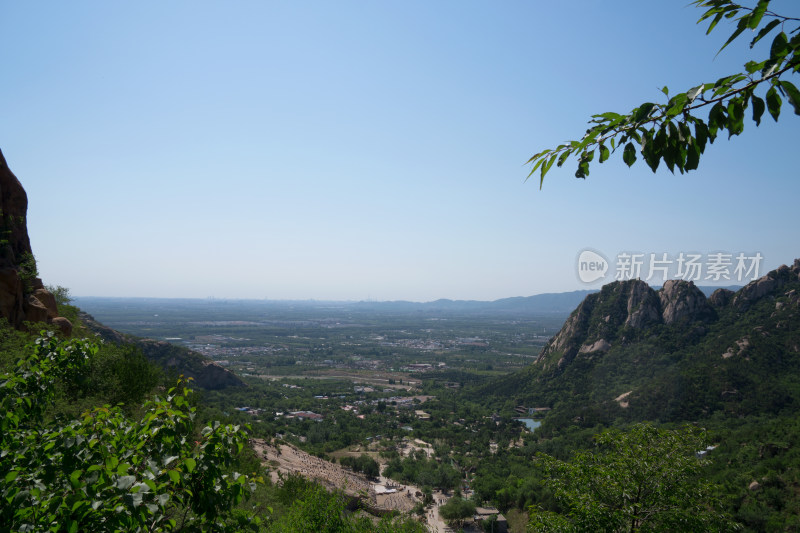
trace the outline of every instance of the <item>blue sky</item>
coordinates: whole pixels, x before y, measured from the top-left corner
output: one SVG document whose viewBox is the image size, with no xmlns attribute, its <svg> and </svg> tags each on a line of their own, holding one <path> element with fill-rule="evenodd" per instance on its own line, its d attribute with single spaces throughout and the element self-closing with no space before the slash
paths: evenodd
<svg viewBox="0 0 800 533">
<path fill-rule="evenodd" d="M 525 183 L 527 158 L 541 149 L 581 136 L 591 113 L 625 111 L 645 101 L 658 99 L 665 84 L 675 92 L 738 71 L 753 54 L 743 40 L 714 57 L 731 30 L 724 27 L 707 37 L 697 9 L 681 1 L 471 2 L 473 1 L 406 2 L 5 2 L 0 5 L 0 149 L 29 194 L 29 234 L 44 282 L 69 287 L 74 295 L 310 299 L 492 299 L 587 288 L 576 275 L 576 257 L 588 247 L 612 260 L 620 252 L 762 254 L 761 273 L 799 256 L 795 210 L 800 184 L 794 153 L 800 122 L 788 107 L 779 122 L 746 123 L 744 135 L 710 145 L 698 171 L 674 176 L 661 168 L 655 175 L 640 162 L 629 170 L 618 158 L 594 167 L 587 181 L 573 178 L 574 164 L 550 172 L 540 192 L 537 179 Z M 798 15 L 791 1 L 774 2 L 774 9 Z"/>
</svg>

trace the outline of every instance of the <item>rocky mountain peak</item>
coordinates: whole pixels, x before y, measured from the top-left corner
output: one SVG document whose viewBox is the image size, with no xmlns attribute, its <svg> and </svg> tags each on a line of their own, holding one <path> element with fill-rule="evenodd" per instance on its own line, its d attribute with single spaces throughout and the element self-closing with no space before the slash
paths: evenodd
<svg viewBox="0 0 800 533">
<path fill-rule="evenodd" d="M 669 326 L 699 322 L 710 324 L 717 320 L 718 312 L 729 306 L 734 306 L 742 312 L 762 298 L 776 296 L 783 285 L 800 280 L 800 258 L 791 267 L 784 265 L 747 285 L 735 293 L 726 289 L 718 289 L 708 299 L 692 281 L 678 280 L 667 280 L 661 289 L 655 290 L 642 280 L 615 281 L 602 287 L 601 291 L 587 296 L 567 320 L 559 333 L 552 338 L 539 354 L 537 361 L 547 368 L 556 363 L 555 368 L 561 368 L 577 357 L 591 358 L 637 336 L 630 329 L 643 331 L 655 325 L 662 324 Z"/>
<path fill-rule="evenodd" d="M 665 324 L 671 324 L 682 321 L 693 321 L 697 320 L 708 321 L 716 318 L 716 314 L 712 306 L 701 290 L 695 286 L 693 281 L 677 280 L 667 280 L 662 289 L 658 292 L 661 308 L 661 318 Z"/>
</svg>

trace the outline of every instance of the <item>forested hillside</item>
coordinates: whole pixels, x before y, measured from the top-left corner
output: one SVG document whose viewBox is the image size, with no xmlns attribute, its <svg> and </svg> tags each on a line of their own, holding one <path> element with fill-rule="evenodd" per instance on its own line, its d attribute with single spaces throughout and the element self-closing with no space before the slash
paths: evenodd
<svg viewBox="0 0 800 533">
<path fill-rule="evenodd" d="M 531 366 L 478 387 L 474 394 L 496 404 L 502 403 L 542 408 L 543 423 L 521 454 L 532 459 L 545 452 L 567 462 L 577 450 L 604 450 L 590 444 L 603 428 L 637 428 L 640 422 L 654 422 L 665 428 L 705 428 L 704 437 L 688 447 L 702 453 L 710 462 L 686 477 L 713 483 L 704 499 L 716 502 L 741 526 L 754 531 L 796 530 L 800 505 L 800 457 L 791 443 L 800 441 L 800 287 L 800 259 L 733 292 L 722 288 L 707 298 L 689 282 L 670 282 L 657 292 L 638 280 L 610 283 L 598 293 L 587 296 Z M 521 470 L 512 459 L 496 459 L 493 465 L 483 465 L 477 486 L 503 507 L 533 505 L 555 518 L 570 508 L 565 499 L 577 485 L 559 485 L 561 479 L 579 479 L 575 472 L 563 478 L 567 470 L 542 470 L 554 460 L 543 455 L 537 466 Z M 646 445 L 641 441 L 631 445 L 658 448 L 671 440 L 687 438 L 680 432 L 663 434 Z M 584 476 L 600 465 L 577 456 L 572 461 L 582 461 Z M 604 474 L 622 483 L 622 471 L 608 471 Z M 604 441 L 607 446 L 623 439 L 619 434 Z M 662 448 L 667 457 L 677 449 Z M 637 468 L 648 471 L 644 463 Z"/>
</svg>

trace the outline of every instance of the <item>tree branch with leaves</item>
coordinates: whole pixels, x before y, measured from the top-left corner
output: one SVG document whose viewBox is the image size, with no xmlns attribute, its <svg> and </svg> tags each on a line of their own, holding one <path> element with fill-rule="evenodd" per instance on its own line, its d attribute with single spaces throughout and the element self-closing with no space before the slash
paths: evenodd
<svg viewBox="0 0 800 533">
<path fill-rule="evenodd" d="M 786 78 L 800 71 L 800 19 L 781 15 L 769 10 L 770 0 L 759 0 L 755 7 L 746 7 L 727 0 L 694 0 L 693 4 L 705 10 L 698 23 L 710 20 L 706 34 L 711 33 L 723 19 L 736 20 L 736 28 L 718 52 L 723 50 L 747 30 L 757 32 L 750 42 L 750 49 L 767 36 L 773 36 L 769 57 L 761 61 L 749 61 L 744 66 L 744 71 L 720 78 L 716 82 L 700 84 L 684 92 L 672 95 L 666 86 L 661 90 L 668 99 L 665 103 L 647 102 L 633 109 L 627 114 L 608 112 L 592 116 L 585 134 L 580 140 L 568 141 L 552 149 L 546 149 L 532 156 L 527 163 L 533 165 L 527 179 L 539 171 L 540 189 L 545 176 L 554 164 L 560 168 L 571 156 L 577 159 L 578 166 L 575 177 L 586 178 L 596 155 L 599 163 L 605 162 L 621 148 L 623 161 L 630 167 L 637 161 L 637 152 L 654 173 L 662 160 L 670 171 L 685 172 L 696 169 L 708 143 L 712 143 L 725 130 L 729 137 L 743 133 L 746 109 L 752 108 L 752 119 L 758 127 L 766 110 L 775 121 L 779 119 L 784 97 L 792 105 L 795 114 L 800 115 L 800 90 Z M 696 113 L 707 107 L 708 119 L 700 118 Z"/>
</svg>

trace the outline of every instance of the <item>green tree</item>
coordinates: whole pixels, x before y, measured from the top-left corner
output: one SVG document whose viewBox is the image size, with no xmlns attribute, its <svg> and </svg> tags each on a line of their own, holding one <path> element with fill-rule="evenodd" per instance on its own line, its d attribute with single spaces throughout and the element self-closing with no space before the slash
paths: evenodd
<svg viewBox="0 0 800 533">
<path fill-rule="evenodd" d="M 676 430 L 661 429 L 649 424 L 636 424 L 627 432 L 608 430 L 596 436 L 596 450 L 577 453 L 570 462 L 561 461 L 544 454 L 537 455 L 546 483 L 554 490 L 556 500 L 567 512 L 560 514 L 531 507 L 528 531 L 709 531 L 733 529 L 733 525 L 717 507 L 709 484 L 702 479 L 704 461 L 696 457 L 697 451 L 705 449 L 703 432 L 692 427 Z"/>
<path fill-rule="evenodd" d="M 194 428 L 195 409 L 189 405 L 190 390 L 182 383 L 144 405 L 140 421 L 129 420 L 119 407 L 104 406 L 86 412 L 77 420 L 57 418 L 49 423 L 45 414 L 53 401 L 58 382 L 71 382 L 81 376 L 86 363 L 97 351 L 96 346 L 81 340 L 61 341 L 51 333 L 37 340 L 29 355 L 19 360 L 14 373 L 0 374 L 0 523 L 11 531 L 208 531 L 241 530 L 242 519 L 229 523 L 231 509 L 254 489 L 256 480 L 228 470 L 247 438 L 242 428 L 216 422 L 196 432 Z"/>
<path fill-rule="evenodd" d="M 705 10 L 698 23 L 709 20 L 708 34 L 723 20 L 736 20 L 736 28 L 719 52 L 748 30 L 755 32 L 750 48 L 770 34 L 774 34 L 768 57 L 760 61 L 748 61 L 743 71 L 721 78 L 715 82 L 703 83 L 672 96 L 666 86 L 662 89 L 666 103 L 647 102 L 624 114 L 609 112 L 592 115 L 584 137 L 538 152 L 527 162 L 533 165 L 529 177 L 540 170 L 540 188 L 545 176 L 554 164 L 560 168 L 571 156 L 577 157 L 578 167 L 575 176 L 581 178 L 588 177 L 590 163 L 596 158 L 600 164 L 621 148 L 623 160 L 629 167 L 636 162 L 638 152 L 654 173 L 662 160 L 672 173 L 677 168 L 681 173 L 696 169 L 708 142 L 712 143 L 720 133 L 727 131 L 729 137 L 743 133 L 746 109 L 752 105 L 752 119 L 758 126 L 766 109 L 776 122 L 779 117 L 784 97 L 790 102 L 796 114 L 800 114 L 800 90 L 785 78 L 800 71 L 800 19 L 777 14 L 769 10 L 770 0 L 759 0 L 754 7 L 746 7 L 729 0 L 693 0 L 693 4 Z M 696 113 L 705 108 L 709 109 L 707 121 L 700 118 Z"/>
<path fill-rule="evenodd" d="M 454 496 L 439 508 L 439 513 L 442 518 L 449 523 L 452 523 L 460 525 L 465 519 L 471 517 L 475 514 L 476 508 L 475 503 L 460 496 Z"/>
</svg>

